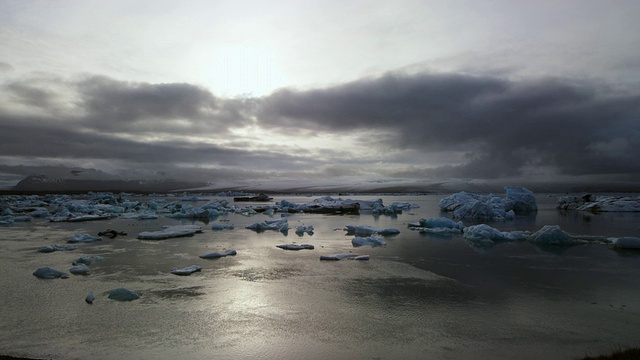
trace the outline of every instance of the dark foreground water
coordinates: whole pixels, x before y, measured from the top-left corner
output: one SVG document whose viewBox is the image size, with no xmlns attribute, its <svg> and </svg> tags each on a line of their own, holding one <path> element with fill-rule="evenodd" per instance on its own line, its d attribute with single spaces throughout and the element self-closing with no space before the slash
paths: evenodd
<svg viewBox="0 0 640 360">
<path fill-rule="evenodd" d="M 415 203 L 422 206 L 395 217 L 364 215 L 336 216 L 301 214 L 289 215 L 289 226 L 314 225 L 315 235 L 299 237 L 291 230 L 287 236 L 274 232 L 256 233 L 243 227 L 270 218 L 266 215 L 246 216 L 232 214 L 217 218 L 235 225 L 235 230 L 214 232 L 202 222 L 204 233 L 193 237 L 144 242 L 134 238 L 140 232 L 182 222 L 165 218 L 143 221 L 118 219 L 72 224 L 41 222 L 0 226 L 0 354 L 57 359 L 491 359 L 571 359 L 640 344 L 640 252 L 617 252 L 604 245 L 539 249 L 526 242 L 499 244 L 491 248 L 473 248 L 460 236 L 446 237 L 428 236 L 407 229 L 405 223 L 440 215 L 437 204 L 444 195 L 383 197 L 385 205 L 397 200 Z M 489 223 L 500 230 L 537 230 L 546 224 L 556 225 L 573 234 L 611 236 L 640 236 L 640 213 L 592 214 L 556 211 L 554 197 L 538 195 L 539 213 L 510 221 Z M 355 224 L 400 228 L 401 234 L 386 239 L 386 248 L 352 247 L 351 237 L 336 228 Z M 63 242 L 75 233 L 96 233 L 109 228 L 128 232 L 128 236 L 80 246 L 73 252 L 37 253 L 38 247 Z M 106 260 L 92 266 L 91 275 L 43 281 L 31 275 L 38 267 L 49 266 L 68 272 L 73 260 L 84 255 L 102 255 Z M 107 298 L 108 291 L 122 286 L 143 293 L 140 300 L 118 303 Z M 371 255 L 370 261 L 321 262 L 319 256 L 347 252 Z M 215 260 L 200 260 L 198 254 L 235 248 L 239 255 Z M 193 264 L 202 266 L 202 271 L 185 278 L 169 274 L 170 269 Z M 294 242 L 314 244 L 315 250 L 284 251 L 274 245 Z M 307 204 L 316 197 L 276 197 L 276 201 L 284 199 Z M 93 305 L 85 304 L 84 297 L 92 290 L 96 297 Z M 348 197 L 370 199 L 376 196 Z"/>
</svg>

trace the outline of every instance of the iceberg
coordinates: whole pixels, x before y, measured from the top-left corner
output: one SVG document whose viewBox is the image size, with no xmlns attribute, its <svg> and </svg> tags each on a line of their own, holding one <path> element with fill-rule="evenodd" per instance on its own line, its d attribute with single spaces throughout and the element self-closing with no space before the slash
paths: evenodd
<svg viewBox="0 0 640 360">
<path fill-rule="evenodd" d="M 456 222 L 448 218 L 442 217 L 438 218 L 421 219 L 416 223 L 409 223 L 408 226 L 411 230 L 418 231 L 422 233 L 428 233 L 440 235 L 450 235 L 462 233 L 464 226 L 461 221 Z"/>
<path fill-rule="evenodd" d="M 333 255 L 326 255 L 320 256 L 320 260 L 337 261 L 342 259 L 359 260 L 369 260 L 369 255 L 365 255 L 345 254 L 335 254 Z"/>
<path fill-rule="evenodd" d="M 140 298 L 140 294 L 134 291 L 124 288 L 116 288 L 118 289 L 111 290 L 109 293 L 108 298 L 113 300 L 120 301 L 130 301 L 135 300 Z"/>
<path fill-rule="evenodd" d="M 121 231 L 119 232 L 115 230 L 109 229 L 106 230 L 98 233 L 98 236 L 105 236 L 112 239 L 119 235 L 124 236 L 128 235 L 127 234 L 126 232 Z"/>
<path fill-rule="evenodd" d="M 70 272 L 75 275 L 86 275 L 91 271 L 90 267 L 85 264 L 81 263 L 79 264 L 74 266 L 69 269 Z"/>
<path fill-rule="evenodd" d="M 456 193 L 448 197 L 442 199 L 439 204 L 441 211 L 453 213 L 454 218 L 487 219 L 492 219 L 496 220 L 508 218 L 512 218 L 519 213 L 530 213 L 538 210 L 534 194 L 529 189 L 518 187 L 506 187 L 506 198 L 503 199 L 492 194 L 484 196 L 465 192 Z M 513 211 L 513 213 L 508 212 Z"/>
<path fill-rule="evenodd" d="M 640 237 L 621 237 L 619 238 L 614 238 L 612 247 L 615 249 L 634 250 L 640 250 Z"/>
<path fill-rule="evenodd" d="M 354 247 L 367 246 L 375 247 L 386 246 L 386 243 L 381 238 L 373 236 L 370 236 L 365 238 L 356 236 L 352 240 L 352 244 Z"/>
<path fill-rule="evenodd" d="M 559 225 L 545 225 L 542 229 L 528 236 L 527 240 L 539 246 L 570 246 L 591 243 L 609 243 L 612 241 L 604 237 L 594 236 L 588 236 L 582 235 L 574 236 L 562 230 Z"/>
<path fill-rule="evenodd" d="M 271 230 L 281 232 L 286 235 L 289 229 L 287 217 L 275 220 L 268 220 L 261 223 L 255 223 L 245 227 L 256 232 L 262 232 L 267 230 Z"/>
<path fill-rule="evenodd" d="M 202 229 L 199 225 L 176 225 L 174 226 L 165 226 L 163 230 L 158 231 L 146 232 L 142 232 L 138 234 L 137 239 L 144 240 L 162 240 L 170 238 L 192 236 L 197 233 L 201 233 Z"/>
<path fill-rule="evenodd" d="M 522 241 L 527 240 L 528 232 L 519 231 L 503 232 L 488 225 L 483 224 L 465 227 L 463 231 L 463 235 L 464 239 L 477 243 L 485 245 L 492 245 L 496 242 Z"/>
<path fill-rule="evenodd" d="M 616 196 L 594 197 L 590 195 L 584 195 L 586 196 L 579 197 L 573 196 L 563 197 L 558 200 L 556 207 L 563 210 L 571 210 L 588 211 L 596 213 L 599 212 L 640 212 L 640 196 Z"/>
<path fill-rule="evenodd" d="M 346 235 L 365 236 L 370 236 L 376 234 L 383 236 L 388 236 L 400 234 L 400 230 L 396 228 L 390 228 L 382 229 L 376 228 L 366 225 L 358 225 L 356 226 L 352 225 L 348 225 L 343 228 L 346 231 Z"/>
<path fill-rule="evenodd" d="M 90 292 L 85 298 L 85 302 L 90 303 L 88 304 L 92 304 L 95 298 L 92 292 Z"/>
<path fill-rule="evenodd" d="M 512 210 L 516 213 L 522 213 L 533 212 L 537 211 L 537 205 L 535 196 L 533 192 L 525 188 L 521 187 L 511 187 L 509 186 L 505 188 L 506 197 L 505 202 L 505 210 Z"/>
<path fill-rule="evenodd" d="M 281 245 L 276 245 L 276 247 L 286 250 L 300 250 L 304 249 L 313 250 L 314 246 L 310 244 L 283 244 Z"/>
<path fill-rule="evenodd" d="M 39 249 L 38 252 L 43 253 L 49 253 L 57 251 L 72 251 L 77 249 L 77 247 L 72 245 L 64 245 L 52 244 L 54 245 L 49 245 Z"/>
<path fill-rule="evenodd" d="M 72 262 L 73 265 L 78 265 L 82 264 L 89 265 L 94 262 L 98 262 L 103 260 L 105 259 L 101 256 L 84 256 L 79 258 Z"/>
<path fill-rule="evenodd" d="M 173 268 L 171 271 L 172 274 L 183 276 L 187 276 L 192 274 L 192 273 L 201 271 L 201 267 L 197 265 L 191 265 L 180 269 L 178 268 Z"/>
<path fill-rule="evenodd" d="M 69 275 L 68 274 L 57 270 L 50 267 L 41 267 L 36 270 L 33 274 L 35 276 L 39 278 L 46 279 L 51 279 L 60 278 L 65 279 L 69 277 Z"/>
<path fill-rule="evenodd" d="M 103 241 L 101 237 L 95 236 L 88 234 L 77 234 L 67 239 L 67 243 L 91 243 L 99 241 Z"/>
<path fill-rule="evenodd" d="M 306 226 L 302 225 L 297 227 L 295 232 L 297 235 L 302 237 L 306 232 L 309 236 L 312 236 L 314 233 L 314 229 L 313 225 Z"/>
<path fill-rule="evenodd" d="M 233 256 L 237 255 L 237 251 L 235 250 L 225 250 L 227 251 L 219 252 L 214 252 L 198 256 L 201 258 L 206 259 L 214 259 L 229 256 Z"/>
<path fill-rule="evenodd" d="M 216 231 L 217 230 L 233 230 L 235 225 L 229 224 L 215 223 L 217 224 L 212 224 L 212 230 Z"/>
</svg>

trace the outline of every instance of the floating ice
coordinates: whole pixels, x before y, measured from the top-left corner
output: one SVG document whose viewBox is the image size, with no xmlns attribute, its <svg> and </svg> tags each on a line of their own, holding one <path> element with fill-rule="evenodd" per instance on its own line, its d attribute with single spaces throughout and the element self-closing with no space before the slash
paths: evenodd
<svg viewBox="0 0 640 360">
<path fill-rule="evenodd" d="M 208 209 L 198 208 L 194 207 L 190 205 L 183 205 L 179 210 L 170 214 L 166 215 L 167 217 L 174 218 L 203 219 L 208 219 L 210 215 Z"/>
<path fill-rule="evenodd" d="M 590 195 L 586 195 L 581 197 L 572 196 L 559 198 L 556 207 L 565 210 L 573 210 L 597 212 L 640 212 L 640 196 L 626 196 L 620 197 L 612 196 L 600 197 L 596 198 Z"/>
<path fill-rule="evenodd" d="M 529 189 L 514 187 L 506 187 L 506 198 L 503 199 L 492 194 L 484 196 L 465 192 L 456 193 L 441 200 L 439 204 L 441 211 L 448 212 L 452 212 L 455 218 L 488 219 L 500 219 L 511 218 L 518 213 L 529 213 L 537 210 L 537 205 L 535 200 L 535 196 Z M 513 210 L 513 214 L 508 212 Z"/>
<path fill-rule="evenodd" d="M 302 236 L 306 233 L 310 236 L 312 236 L 314 233 L 314 229 L 313 225 L 306 226 L 302 225 L 297 227 L 295 232 L 298 236 Z"/>
<path fill-rule="evenodd" d="M 201 258 L 206 259 L 212 259 L 229 256 L 233 256 L 237 255 L 237 251 L 235 250 L 225 250 L 227 251 L 219 252 L 214 252 L 198 256 Z"/>
<path fill-rule="evenodd" d="M 118 289 L 111 290 L 108 296 L 108 298 L 113 300 L 120 301 L 130 301 L 135 300 L 140 298 L 140 294 L 134 291 L 124 288 L 116 288 Z"/>
<path fill-rule="evenodd" d="M 187 276 L 192 274 L 192 273 L 201 271 L 201 267 L 197 265 L 191 265 L 180 269 L 178 268 L 173 268 L 171 271 L 172 274 L 183 276 Z"/>
<path fill-rule="evenodd" d="M 230 224 L 227 224 L 217 223 L 212 225 L 212 230 L 232 230 L 234 229 L 234 225 Z"/>
<path fill-rule="evenodd" d="M 144 240 L 162 240 L 170 238 L 192 236 L 197 233 L 202 233 L 202 228 L 197 225 L 176 225 L 174 226 L 165 226 L 163 230 L 159 231 L 146 232 L 142 232 L 138 234 L 137 239 Z"/>
<path fill-rule="evenodd" d="M 103 241 L 101 237 L 95 236 L 88 234 L 77 234 L 67 239 L 67 243 L 90 243 L 99 241 Z"/>
<path fill-rule="evenodd" d="M 613 241 L 613 248 L 615 249 L 636 250 L 640 250 L 640 237 L 622 237 L 618 238 L 614 238 Z"/>
<path fill-rule="evenodd" d="M 98 262 L 103 260 L 105 259 L 101 256 L 84 256 L 75 260 L 72 264 L 74 265 L 78 265 L 82 264 L 89 265 L 94 262 Z"/>
<path fill-rule="evenodd" d="M 384 236 L 396 235 L 400 233 L 400 230 L 396 228 L 388 228 L 384 229 L 376 228 L 366 225 L 348 225 L 343 229 L 347 232 L 346 235 L 367 236 L 376 234 Z"/>
<path fill-rule="evenodd" d="M 287 233 L 289 228 L 288 225 L 288 218 L 282 218 L 275 220 L 268 220 L 261 223 L 255 223 L 245 227 L 248 229 L 253 230 L 257 232 L 262 232 L 267 230 L 271 230 L 281 232 L 285 234 Z"/>
<path fill-rule="evenodd" d="M 463 236 L 466 240 L 485 245 L 491 245 L 497 242 L 522 241 L 527 240 L 528 232 L 519 231 L 503 232 L 488 225 L 483 224 L 465 227 L 463 231 Z"/>
<path fill-rule="evenodd" d="M 345 254 L 337 254 L 333 255 L 326 255 L 320 256 L 320 260 L 324 260 L 335 261 L 343 259 L 360 260 L 369 260 L 369 255 L 365 255 Z"/>
<path fill-rule="evenodd" d="M 298 250 L 307 249 L 311 250 L 314 249 L 314 246 L 310 244 L 284 244 L 280 245 L 276 245 L 276 247 L 286 250 Z"/>
<path fill-rule="evenodd" d="M 366 246 L 377 247 L 382 246 L 386 246 L 386 243 L 381 238 L 373 236 L 370 236 L 365 238 L 356 236 L 352 240 L 352 245 L 355 247 Z"/>
<path fill-rule="evenodd" d="M 64 245 L 52 244 L 54 245 L 49 245 L 42 248 L 36 251 L 43 253 L 49 253 L 57 251 L 72 251 L 77 249 L 77 247 L 72 245 Z"/>
<path fill-rule="evenodd" d="M 145 212 L 141 212 L 139 213 L 126 213 L 121 215 L 120 218 L 127 219 L 148 220 L 158 219 L 160 217 L 159 216 L 153 213 Z"/>
<path fill-rule="evenodd" d="M 81 263 L 79 264 L 74 266 L 69 269 L 70 272 L 75 275 L 86 275 L 91 271 L 90 267 L 85 264 Z"/>
<path fill-rule="evenodd" d="M 95 298 L 92 292 L 90 292 L 85 298 L 85 300 L 87 303 L 92 304 Z"/>
<path fill-rule="evenodd" d="M 69 275 L 68 274 L 57 270 L 50 267 L 41 267 L 36 270 L 33 274 L 35 276 L 39 278 L 46 279 L 51 279 L 60 278 L 65 279 L 69 277 Z"/>
<path fill-rule="evenodd" d="M 527 240 L 541 246 L 570 246 L 591 243 L 609 243 L 612 241 L 602 237 L 596 236 L 572 235 L 562 230 L 559 225 L 545 225 L 542 229 L 530 235 Z"/>
<path fill-rule="evenodd" d="M 442 217 L 438 218 L 421 219 L 416 223 L 409 223 L 408 226 L 411 230 L 418 231 L 424 233 L 428 233 L 442 235 L 447 235 L 458 234 L 463 231 L 464 227 L 463 223 L 460 221 L 456 222 L 448 218 Z"/>
</svg>

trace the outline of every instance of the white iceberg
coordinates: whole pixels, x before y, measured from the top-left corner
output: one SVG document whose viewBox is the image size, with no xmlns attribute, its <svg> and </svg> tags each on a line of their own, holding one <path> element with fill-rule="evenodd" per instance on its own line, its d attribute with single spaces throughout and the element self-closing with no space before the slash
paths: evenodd
<svg viewBox="0 0 640 360">
<path fill-rule="evenodd" d="M 99 241 L 103 241 L 101 237 L 95 236 L 88 234 L 77 234 L 67 239 L 67 243 L 91 243 Z"/>
<path fill-rule="evenodd" d="M 354 247 L 367 246 L 375 247 L 386 246 L 386 243 L 381 238 L 373 236 L 370 236 L 365 238 L 356 236 L 352 240 L 352 244 Z"/>
<path fill-rule="evenodd" d="M 201 271 L 201 267 L 197 265 L 192 265 L 182 268 L 173 268 L 171 271 L 172 274 L 183 276 L 187 276 L 192 274 L 192 273 Z"/>
<path fill-rule="evenodd" d="M 206 259 L 214 259 L 229 256 L 233 256 L 237 255 L 237 251 L 235 250 L 225 250 L 227 251 L 219 252 L 214 252 L 198 256 L 201 258 Z"/>
<path fill-rule="evenodd" d="M 39 278 L 46 279 L 51 279 L 60 278 L 65 279 L 69 277 L 69 275 L 68 274 L 57 270 L 50 267 L 41 267 L 36 270 L 33 274 L 35 276 Z"/>
<path fill-rule="evenodd" d="M 344 254 L 336 254 L 332 255 L 326 255 L 320 256 L 320 260 L 337 261 L 342 259 L 359 260 L 369 260 L 369 255 Z"/>
<path fill-rule="evenodd" d="M 314 249 L 314 246 L 310 244 L 284 244 L 280 245 L 276 245 L 276 247 L 286 250 L 301 250 L 305 249 L 312 250 Z"/>
<path fill-rule="evenodd" d="M 137 292 L 124 288 L 116 288 L 118 289 L 111 290 L 108 296 L 108 298 L 113 300 L 120 301 L 130 301 L 135 300 L 140 298 L 140 294 Z"/>
<path fill-rule="evenodd" d="M 192 236 L 197 233 L 203 232 L 201 227 L 197 225 L 176 225 L 174 226 L 165 226 L 163 230 L 160 231 L 142 232 L 138 234 L 137 239 L 144 240 L 164 240 L 164 239 L 181 237 Z"/>
</svg>

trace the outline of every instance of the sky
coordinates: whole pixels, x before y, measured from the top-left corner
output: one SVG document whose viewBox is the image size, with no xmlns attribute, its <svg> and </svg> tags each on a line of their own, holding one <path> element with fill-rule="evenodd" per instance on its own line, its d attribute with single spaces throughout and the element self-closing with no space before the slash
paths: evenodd
<svg viewBox="0 0 640 360">
<path fill-rule="evenodd" d="M 558 179 L 582 181 L 640 181 L 640 23 L 640 1 L 534 1 L 410 1 L 164 1 L 18 1 L 0 0 L 0 183 L 8 184 L 32 173 L 70 174 L 69 169 L 93 169 L 105 177 L 132 179 L 167 178 L 215 183 L 272 180 L 347 182 L 356 179 L 376 181 L 387 179 Z"/>
</svg>

